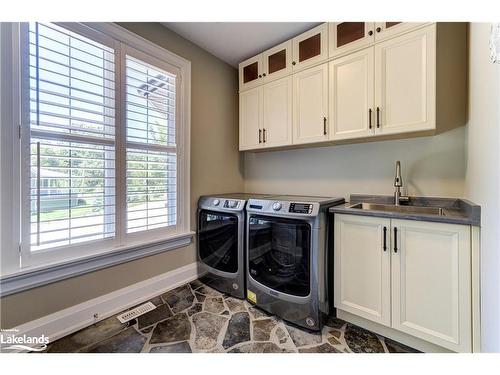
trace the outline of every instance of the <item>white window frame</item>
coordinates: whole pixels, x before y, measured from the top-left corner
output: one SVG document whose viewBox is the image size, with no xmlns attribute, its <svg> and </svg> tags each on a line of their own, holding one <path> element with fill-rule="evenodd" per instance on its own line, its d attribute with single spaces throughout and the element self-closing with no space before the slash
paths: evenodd
<svg viewBox="0 0 500 375">
<path fill-rule="evenodd" d="M 27 111 L 21 111 L 21 106 L 29 106 L 29 97 L 22 97 L 23 92 L 30 92 L 22 86 L 30 83 L 22 82 L 21 67 L 27 61 L 22 61 L 20 48 L 21 28 L 28 25 L 19 23 L 1 25 L 2 68 L 1 75 L 2 89 L 1 98 L 2 102 L 1 145 L 1 218 L 2 226 L 0 234 L 1 258 L 0 292 L 2 296 L 64 278 L 186 245 L 190 243 L 194 234 L 190 229 L 190 107 L 191 65 L 189 61 L 142 38 L 115 24 L 107 23 L 58 23 L 58 25 L 115 49 L 115 120 L 117 125 L 115 130 L 116 202 L 117 225 L 114 239 L 93 241 L 51 249 L 38 251 L 34 254 L 29 251 L 29 214 L 30 210 L 29 197 L 29 161 L 19 156 L 29 149 L 29 128 L 18 124 L 25 124 Z M 126 166 L 125 95 L 125 58 L 127 54 L 176 74 L 176 143 L 177 165 L 177 221 L 175 226 L 126 234 L 125 170 Z"/>
</svg>

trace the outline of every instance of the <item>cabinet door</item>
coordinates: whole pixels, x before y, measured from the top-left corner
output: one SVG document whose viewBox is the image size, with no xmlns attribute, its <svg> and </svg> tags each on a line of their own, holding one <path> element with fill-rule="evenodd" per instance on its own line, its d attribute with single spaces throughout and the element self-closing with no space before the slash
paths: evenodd
<svg viewBox="0 0 500 375">
<path fill-rule="evenodd" d="M 455 351 L 464 352 L 471 352 L 471 259 L 470 226 L 402 220 L 393 220 L 392 269 L 392 327 L 401 331 Z"/>
<path fill-rule="evenodd" d="M 330 105 L 331 139 L 335 140 L 365 137 L 373 135 L 374 129 L 373 115 L 374 95 L 373 89 L 374 85 L 374 50 L 372 46 L 368 48 L 348 55 L 335 60 L 329 63 L 329 78 L 330 82 L 329 86 L 330 92 L 329 99 Z"/>
<path fill-rule="evenodd" d="M 272 147 L 288 145 L 292 144 L 292 77 L 290 76 L 263 85 L 263 133 L 262 135 L 263 147 Z"/>
<path fill-rule="evenodd" d="M 293 61 L 292 63 L 294 72 L 321 62 L 327 59 L 328 51 L 328 45 L 327 41 L 328 35 L 328 23 L 324 23 L 292 39 L 293 45 Z"/>
<path fill-rule="evenodd" d="M 293 121 L 293 143 L 295 144 L 319 142 L 328 140 L 328 123 L 327 119 L 328 103 L 328 64 L 327 63 L 302 71 L 293 75 L 293 108 L 294 112 Z"/>
<path fill-rule="evenodd" d="M 399 22 L 376 22 L 375 25 L 375 41 L 379 41 L 396 36 L 399 34 L 406 32 L 419 27 L 425 25 L 425 23 L 400 22 Z"/>
<path fill-rule="evenodd" d="M 240 93 L 239 98 L 239 150 L 245 150 L 259 148 L 262 143 L 262 105 L 263 90 L 262 86 Z"/>
<path fill-rule="evenodd" d="M 292 40 L 290 40 L 285 42 L 266 51 L 262 54 L 263 58 L 263 74 L 264 82 L 268 82 L 285 76 L 291 74 L 292 70 Z"/>
<path fill-rule="evenodd" d="M 390 219 L 363 216 L 347 215 L 334 215 L 334 304 L 336 308 L 349 312 L 386 326 L 390 326 L 390 234 Z M 385 238 L 385 249 L 384 246 L 384 234 Z"/>
<path fill-rule="evenodd" d="M 336 57 L 364 47 L 374 43 L 374 22 L 342 22 L 340 23 L 329 23 L 329 57 Z"/>
<path fill-rule="evenodd" d="M 382 134 L 399 133 L 435 129 L 436 73 L 436 32 L 435 25 L 427 27 L 386 41 L 375 45 L 375 100 L 376 134 Z"/>
<path fill-rule="evenodd" d="M 242 91 L 255 87 L 263 83 L 262 80 L 262 54 L 258 55 L 244 61 L 239 64 L 239 90 Z"/>
</svg>

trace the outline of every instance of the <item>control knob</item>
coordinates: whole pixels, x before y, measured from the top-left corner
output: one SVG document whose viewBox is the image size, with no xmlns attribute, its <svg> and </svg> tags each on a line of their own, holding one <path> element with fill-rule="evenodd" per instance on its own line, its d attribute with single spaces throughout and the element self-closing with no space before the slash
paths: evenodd
<svg viewBox="0 0 500 375">
<path fill-rule="evenodd" d="M 272 207 L 274 211 L 278 211 L 282 208 L 282 204 L 278 202 L 274 202 L 272 206 Z"/>
<path fill-rule="evenodd" d="M 219 199 L 215 199 L 213 202 L 214 207 L 215 206 L 218 206 L 220 204 L 220 200 Z"/>
</svg>

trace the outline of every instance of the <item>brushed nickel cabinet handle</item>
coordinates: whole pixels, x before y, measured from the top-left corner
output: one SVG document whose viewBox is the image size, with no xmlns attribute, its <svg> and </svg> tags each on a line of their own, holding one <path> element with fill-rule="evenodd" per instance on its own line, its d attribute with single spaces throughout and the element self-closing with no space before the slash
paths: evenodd
<svg viewBox="0 0 500 375">
<path fill-rule="evenodd" d="M 378 106 L 376 109 L 376 116 L 377 128 L 380 128 L 380 109 Z"/>
<path fill-rule="evenodd" d="M 369 129 L 372 129 L 372 110 L 370 107 L 369 112 Z"/>
<path fill-rule="evenodd" d="M 326 122 L 327 124 L 327 119 L 325 116 L 323 119 L 324 135 L 327 135 L 327 129 Z"/>
<path fill-rule="evenodd" d="M 263 129 L 263 143 L 266 143 L 266 129 Z"/>
<path fill-rule="evenodd" d="M 258 133 L 259 144 L 262 143 L 261 137 L 262 135 L 262 130 L 260 129 L 259 128 Z"/>
</svg>

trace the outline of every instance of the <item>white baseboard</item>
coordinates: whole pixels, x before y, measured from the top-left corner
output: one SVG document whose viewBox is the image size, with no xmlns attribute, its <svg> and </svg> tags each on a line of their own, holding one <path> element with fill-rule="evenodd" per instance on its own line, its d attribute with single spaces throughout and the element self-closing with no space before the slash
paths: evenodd
<svg viewBox="0 0 500 375">
<path fill-rule="evenodd" d="M 200 276 L 198 262 L 190 264 L 107 294 L 87 301 L 15 327 L 17 337 L 23 335 L 34 337 L 45 335 L 52 342 L 56 340 L 124 310 L 195 279 Z"/>
</svg>

